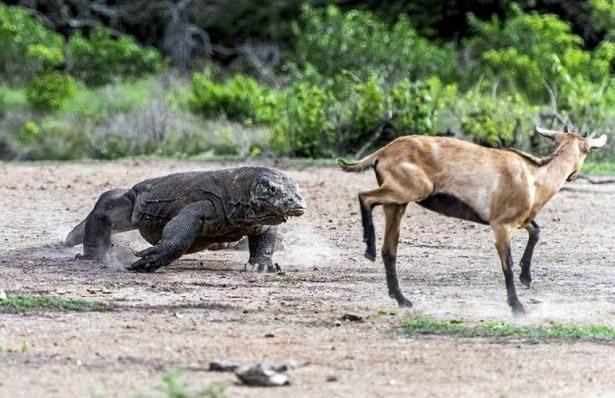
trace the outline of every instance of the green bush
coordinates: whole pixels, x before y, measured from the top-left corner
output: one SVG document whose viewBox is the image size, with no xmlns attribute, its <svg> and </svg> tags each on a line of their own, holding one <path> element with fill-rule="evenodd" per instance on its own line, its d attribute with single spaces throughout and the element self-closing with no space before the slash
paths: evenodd
<svg viewBox="0 0 615 398">
<path fill-rule="evenodd" d="M 331 156 L 333 155 L 336 142 L 335 126 L 330 114 L 332 105 L 334 101 L 330 93 L 320 87 L 301 82 L 296 84 L 288 90 L 286 98 L 287 121 L 278 124 L 275 131 L 274 146 L 279 147 L 283 141 L 283 136 L 287 134 L 289 147 L 293 155 L 303 157 L 309 157 L 313 158 Z"/>
<path fill-rule="evenodd" d="M 469 74 L 471 80 L 482 74 L 501 80 L 510 91 L 523 93 L 534 103 L 544 103 L 550 100 L 548 89 L 558 92 L 561 85 L 566 83 L 567 78 L 581 75 L 593 81 L 603 81 L 610 78 L 610 71 L 615 55 L 615 43 L 603 42 L 592 52 L 582 49 L 583 41 L 579 36 L 573 34 L 569 23 L 552 14 L 524 13 L 517 8 L 513 7 L 511 16 L 502 21 L 497 16 L 484 23 L 471 15 L 469 21 L 478 33 L 465 43 L 470 54 L 484 62 L 476 62 L 473 68 L 473 72 Z"/>
<path fill-rule="evenodd" d="M 48 60 L 59 57 L 57 53 L 61 53 L 64 40 L 62 36 L 48 29 L 34 17 L 25 10 L 19 7 L 7 6 L 0 3 L 0 78 L 13 83 L 19 83 L 30 80 L 33 76 L 42 71 L 45 66 L 40 60 L 41 52 L 47 51 L 49 56 Z"/>
<path fill-rule="evenodd" d="M 595 83 L 580 75 L 567 77 L 564 84 L 560 85 L 560 113 L 574 123 L 574 125 L 583 132 L 590 132 L 598 130 L 607 131 L 612 130 L 615 117 L 613 109 L 613 104 L 615 104 L 615 88 L 609 80 L 599 83 Z"/>
<path fill-rule="evenodd" d="M 248 124 L 270 124 L 281 117 L 282 103 L 283 97 L 274 92 L 267 87 L 259 84 L 255 79 L 242 75 L 237 75 L 222 83 L 213 82 L 207 75 L 200 73 L 194 73 L 192 81 L 191 92 L 187 102 L 192 111 L 199 113 L 208 118 L 216 118 L 222 115 L 233 121 L 238 121 Z"/>
<path fill-rule="evenodd" d="M 443 85 L 438 78 L 433 77 L 425 80 L 412 82 L 407 79 L 402 80 L 395 84 L 390 93 L 392 107 L 393 121 L 393 126 L 399 133 L 412 134 L 416 133 L 420 134 L 433 135 L 445 130 L 441 124 L 439 118 L 441 109 L 450 106 L 457 93 L 457 89 L 455 85 Z"/>
<path fill-rule="evenodd" d="M 87 156 L 89 152 L 89 140 L 80 127 L 70 120 L 44 120 L 39 123 L 32 121 L 26 122 L 18 133 L 13 136 L 13 140 L 10 144 L 13 152 L 19 154 L 20 159 L 68 160 L 82 158 Z"/>
<path fill-rule="evenodd" d="M 76 88 L 74 80 L 71 76 L 55 71 L 43 73 L 35 77 L 30 84 L 27 89 L 26 95 L 29 102 L 33 107 L 42 110 L 56 110 L 61 108 L 65 100 L 70 98 L 75 94 Z"/>
<path fill-rule="evenodd" d="M 123 77 L 136 77 L 159 71 L 163 68 L 164 62 L 158 51 L 152 48 L 139 46 L 132 37 L 124 35 L 114 38 L 102 28 L 95 28 L 87 38 L 79 32 L 73 34 L 69 39 L 66 46 L 67 60 L 70 72 L 77 77 L 90 85 L 103 85 Z"/>
<path fill-rule="evenodd" d="M 91 120 L 95 122 L 103 120 L 112 114 L 119 113 L 128 113 L 148 103 L 151 99 L 152 93 L 157 87 L 157 80 L 153 78 L 149 77 L 136 80 L 118 82 L 114 84 L 97 87 L 89 87 L 79 84 L 73 97 L 64 102 L 62 109 L 63 113 L 69 113 L 82 118 Z"/>
<path fill-rule="evenodd" d="M 385 23 L 370 12 L 354 10 L 345 13 L 333 5 L 323 8 L 314 8 L 307 5 L 303 7 L 299 22 L 293 25 L 295 40 L 295 62 L 288 67 L 302 71 L 311 66 L 321 74 L 327 77 L 334 76 L 345 70 L 352 72 L 365 81 L 373 73 L 389 81 L 407 77 L 414 79 L 424 78 L 435 74 L 446 79 L 455 75 L 457 67 L 456 56 L 451 47 L 440 47 L 419 36 L 406 18 L 402 16 L 391 26 Z"/>
<path fill-rule="evenodd" d="M 470 137 L 476 142 L 488 146 L 500 147 L 517 146 L 524 142 L 532 131 L 533 118 L 536 114 L 538 109 L 527 104 L 520 94 L 499 96 L 484 92 L 479 85 L 458 98 L 456 108 L 459 112 L 461 132 Z"/>
</svg>

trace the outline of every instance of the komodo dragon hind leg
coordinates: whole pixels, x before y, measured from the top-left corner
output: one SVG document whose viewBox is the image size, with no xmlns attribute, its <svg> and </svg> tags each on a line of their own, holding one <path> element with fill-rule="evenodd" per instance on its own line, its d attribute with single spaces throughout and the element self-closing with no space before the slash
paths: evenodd
<svg viewBox="0 0 615 398">
<path fill-rule="evenodd" d="M 116 189 L 103 193 L 99 198 L 93 209 L 87 217 L 84 223 L 78 225 L 69 235 L 67 241 L 71 240 L 78 243 L 81 225 L 83 224 L 83 238 L 84 252 L 82 256 L 78 256 L 78 258 L 104 261 L 111 246 L 111 233 L 134 229 L 130 222 L 133 206 L 133 200 L 128 190 Z"/>
<path fill-rule="evenodd" d="M 257 235 L 249 236 L 248 240 L 250 256 L 248 263 L 251 265 L 253 270 L 255 269 L 259 272 L 263 272 L 265 269 L 269 272 L 276 272 L 281 270 L 278 264 L 273 264 L 272 257 L 276 242 L 277 228 L 273 227 L 269 227 L 262 233 Z"/>
</svg>

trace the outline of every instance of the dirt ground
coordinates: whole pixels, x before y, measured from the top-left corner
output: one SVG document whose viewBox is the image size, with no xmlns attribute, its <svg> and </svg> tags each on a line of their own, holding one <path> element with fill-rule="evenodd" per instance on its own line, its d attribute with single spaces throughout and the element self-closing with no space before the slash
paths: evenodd
<svg viewBox="0 0 615 398">
<path fill-rule="evenodd" d="M 46 312 L 34 314 L 0 314 L 0 397 L 68 396 L 131 396 L 155 393 L 165 370 L 179 368 L 193 388 L 222 380 L 236 381 L 232 374 L 207 372 L 209 361 L 226 360 L 239 364 L 299 362 L 290 386 L 270 389 L 244 387 L 230 383 L 226 396 L 469 396 L 473 397 L 554 396 L 615 396 L 615 344 L 562 341 L 533 343 L 510 339 L 487 339 L 404 335 L 401 326 L 410 315 L 423 314 L 439 319 L 459 319 L 471 322 L 490 319 L 533 324 L 553 322 L 595 323 L 615 326 L 615 190 L 612 186 L 595 187 L 578 182 L 570 185 L 577 191 L 561 191 L 536 219 L 543 231 L 534 257 L 532 289 L 517 288 L 529 314 L 522 320 L 513 319 L 506 304 L 503 279 L 489 228 L 436 215 L 412 204 L 404 218 L 399 256 L 399 269 L 402 288 L 415 305 L 412 310 L 402 310 L 387 296 L 381 259 L 374 264 L 364 259 L 356 192 L 376 185 L 373 174 L 346 174 L 334 168 L 285 168 L 298 181 L 309 208 L 305 215 L 283 224 L 284 249 L 274 255 L 286 274 L 258 274 L 243 270 L 248 253 L 240 251 L 204 252 L 185 257 L 155 274 L 125 273 L 121 267 L 72 260 L 82 247 L 68 249 L 57 246 L 69 230 L 86 215 L 100 193 L 113 187 L 130 187 L 139 180 L 181 170 L 208 169 L 232 165 L 197 162 L 157 161 L 126 161 L 109 163 L 31 164 L 0 163 L 0 287 L 6 291 L 98 300 L 115 305 L 113 312 Z M 148 246 L 135 232 L 117 235 L 117 243 L 135 249 Z M 523 230 L 515 233 L 513 258 L 518 262 L 528 236 Z M 336 322 L 345 312 L 364 316 L 365 322 Z M 375 212 L 377 238 L 382 242 L 382 213 Z"/>
</svg>

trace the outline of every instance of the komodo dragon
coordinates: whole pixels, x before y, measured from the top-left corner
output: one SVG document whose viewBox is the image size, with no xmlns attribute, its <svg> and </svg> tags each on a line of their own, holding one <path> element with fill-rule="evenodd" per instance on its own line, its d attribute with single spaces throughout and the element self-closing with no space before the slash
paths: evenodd
<svg viewBox="0 0 615 398">
<path fill-rule="evenodd" d="M 247 235 L 249 246 L 249 263 L 259 271 L 274 272 L 280 268 L 271 261 L 276 239 L 277 225 L 286 221 L 289 216 L 301 216 L 306 207 L 294 180 L 277 170 L 263 167 L 242 167 L 231 169 L 179 173 L 142 181 L 129 190 L 115 189 L 103 193 L 88 216 L 69 233 L 64 244 L 71 247 L 83 242 L 85 252 L 77 258 L 104 261 L 111 246 L 111 234 L 138 229 L 141 234 L 152 246 L 135 254 L 141 258 L 128 266 L 129 270 L 140 272 L 152 272 L 171 263 L 183 255 L 221 246 L 226 242 L 235 242 Z"/>
</svg>

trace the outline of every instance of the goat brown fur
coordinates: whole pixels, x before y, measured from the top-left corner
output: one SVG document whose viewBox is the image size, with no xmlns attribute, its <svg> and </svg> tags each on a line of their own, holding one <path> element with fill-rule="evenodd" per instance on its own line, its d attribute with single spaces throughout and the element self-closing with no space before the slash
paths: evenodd
<svg viewBox="0 0 615 398">
<path fill-rule="evenodd" d="M 525 313 L 517 297 L 512 271 L 512 259 L 510 251 L 511 234 L 514 229 L 525 228 L 530 237 L 521 261 L 520 282 L 529 287 L 531 282 L 530 267 L 534 247 L 538 239 L 539 228 L 534 219 L 538 213 L 566 182 L 576 178 L 590 150 L 605 145 L 606 135 L 594 140 L 572 133 L 558 132 L 537 127 L 535 131 L 555 141 L 555 152 L 541 160 L 521 151 L 488 148 L 453 138 L 442 137 L 408 136 L 398 138 L 357 163 L 351 164 L 338 159 L 338 163 L 345 171 L 358 172 L 374 167 L 379 188 L 359 193 L 365 241 L 367 245 L 365 256 L 374 262 L 376 256 L 375 235 L 372 218 L 372 209 L 383 204 L 385 216 L 385 234 L 382 253 L 390 296 L 398 301 L 400 306 L 412 306 L 400 290 L 396 269 L 396 260 L 400 223 L 408 203 L 415 202 L 424 207 L 445 215 L 490 225 L 494 233 L 496 246 L 505 278 L 509 304 L 516 315 Z"/>
</svg>

